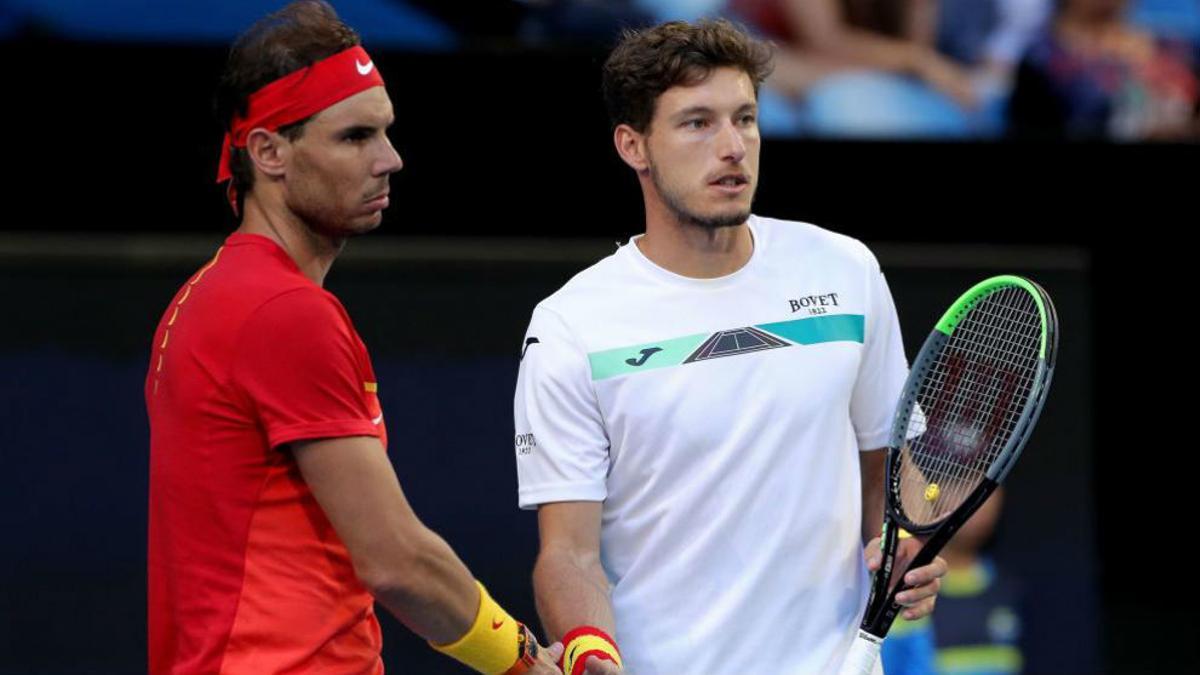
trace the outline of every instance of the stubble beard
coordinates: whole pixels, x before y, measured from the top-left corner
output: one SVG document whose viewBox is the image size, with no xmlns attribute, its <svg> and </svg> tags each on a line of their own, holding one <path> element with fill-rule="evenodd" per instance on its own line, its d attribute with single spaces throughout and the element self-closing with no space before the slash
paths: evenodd
<svg viewBox="0 0 1200 675">
<path fill-rule="evenodd" d="M 741 225 L 746 222 L 751 214 L 750 208 L 732 213 L 717 214 L 708 216 L 699 214 L 688 209 L 678 195 L 666 186 L 656 168 L 652 163 L 650 169 L 650 175 L 654 186 L 666 207 L 675 217 L 682 224 L 695 226 L 707 230 L 714 230 Z"/>
<path fill-rule="evenodd" d="M 377 228 L 380 223 L 354 223 L 352 218 L 342 213 L 333 204 L 311 203 L 300 201 L 288 205 L 301 222 L 311 237 L 322 239 L 340 249 L 348 239 L 365 234 Z"/>
</svg>

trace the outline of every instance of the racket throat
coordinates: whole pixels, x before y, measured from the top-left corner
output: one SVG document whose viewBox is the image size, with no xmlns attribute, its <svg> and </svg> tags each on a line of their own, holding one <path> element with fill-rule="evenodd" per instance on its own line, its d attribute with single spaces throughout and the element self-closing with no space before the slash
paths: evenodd
<svg viewBox="0 0 1200 675">
<path fill-rule="evenodd" d="M 869 621 L 865 619 L 860 629 L 860 633 L 864 633 L 872 635 L 886 635 L 902 608 L 901 606 L 893 602 L 889 602 Z M 878 638 L 881 642 L 883 638 Z"/>
</svg>

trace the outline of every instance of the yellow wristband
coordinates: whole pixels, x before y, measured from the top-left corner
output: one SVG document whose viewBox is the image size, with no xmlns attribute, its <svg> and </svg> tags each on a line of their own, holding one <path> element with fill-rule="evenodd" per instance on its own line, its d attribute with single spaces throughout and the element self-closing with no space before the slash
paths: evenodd
<svg viewBox="0 0 1200 675">
<path fill-rule="evenodd" d="M 519 624 L 491 598 L 482 584 L 476 581 L 481 595 L 478 613 L 472 626 L 462 638 L 450 644 L 442 645 L 430 644 L 434 649 L 459 661 L 478 672 L 488 675 L 501 675 L 509 670 L 519 658 Z"/>
</svg>

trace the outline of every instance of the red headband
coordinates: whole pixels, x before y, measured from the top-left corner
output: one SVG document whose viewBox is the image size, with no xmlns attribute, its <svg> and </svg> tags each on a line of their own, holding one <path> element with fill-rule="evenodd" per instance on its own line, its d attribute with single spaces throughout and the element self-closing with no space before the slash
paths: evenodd
<svg viewBox="0 0 1200 675">
<path fill-rule="evenodd" d="M 381 75 L 366 52 L 359 46 L 355 46 L 287 75 L 266 85 L 249 96 L 248 112 L 245 118 L 235 114 L 230 131 L 225 135 L 217 176 L 217 183 L 231 180 L 230 147 L 244 148 L 250 131 L 258 127 L 273 131 L 282 126 L 305 119 L 338 102 L 369 88 L 384 85 Z M 236 195 L 230 186 L 230 202 L 236 206 Z"/>
</svg>

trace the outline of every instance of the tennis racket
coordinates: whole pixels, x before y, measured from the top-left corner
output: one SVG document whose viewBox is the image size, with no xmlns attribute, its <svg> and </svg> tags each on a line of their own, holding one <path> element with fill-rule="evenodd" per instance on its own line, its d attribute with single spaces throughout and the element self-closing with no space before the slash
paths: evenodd
<svg viewBox="0 0 1200 675">
<path fill-rule="evenodd" d="M 931 563 L 940 550 L 1008 475 L 1038 419 L 1053 375 L 1058 335 L 1057 316 L 1050 298 L 1041 287 L 1026 278 L 1004 275 L 984 280 L 967 291 L 945 312 L 916 357 L 897 406 L 886 463 L 884 524 L 881 541 L 883 560 L 872 580 L 867 607 L 857 635 L 841 670 L 842 675 L 870 675 L 878 661 L 881 644 L 900 609 L 895 595 L 911 587 L 902 581 L 889 590 L 901 528 L 928 538 L 905 572 Z"/>
</svg>

